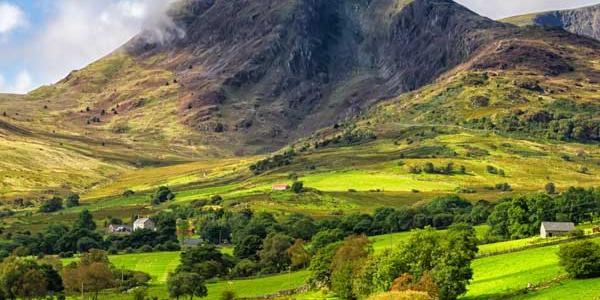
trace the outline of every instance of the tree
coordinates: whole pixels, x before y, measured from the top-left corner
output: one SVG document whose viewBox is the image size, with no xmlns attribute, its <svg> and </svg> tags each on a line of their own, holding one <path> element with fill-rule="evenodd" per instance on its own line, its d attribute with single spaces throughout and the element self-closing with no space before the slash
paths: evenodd
<svg viewBox="0 0 600 300">
<path fill-rule="evenodd" d="M 296 181 L 292 184 L 291 189 L 294 193 L 301 193 L 304 189 L 304 187 L 303 182 L 300 181 Z"/>
<path fill-rule="evenodd" d="M 304 240 L 297 239 L 291 247 L 287 249 L 287 253 L 290 258 L 291 262 L 290 267 L 294 270 L 300 269 L 304 269 L 310 262 L 311 257 L 308 251 L 306 250 Z"/>
<path fill-rule="evenodd" d="M 333 259 L 338 249 L 341 245 L 341 242 L 329 244 L 319 249 L 314 256 L 311 261 L 309 269 L 311 273 L 309 280 L 310 283 L 320 288 L 331 288 L 331 267 Z"/>
<path fill-rule="evenodd" d="M 75 222 L 73 226 L 74 229 L 86 229 L 92 231 L 96 229 L 96 225 L 93 219 L 93 217 L 91 213 L 86 209 L 84 209 L 79 215 L 78 219 Z"/>
<path fill-rule="evenodd" d="M 207 289 L 205 284 L 202 278 L 198 274 L 186 272 L 178 272 L 176 273 L 169 273 L 167 281 L 167 285 L 170 297 L 173 297 L 177 299 L 182 296 L 189 296 L 191 300 L 195 296 L 199 297 L 203 297 L 207 296 Z"/>
<path fill-rule="evenodd" d="M 63 199 L 62 199 L 58 197 L 53 197 L 42 204 L 39 210 L 40 212 L 47 213 L 54 212 L 63 209 Z"/>
<path fill-rule="evenodd" d="M 290 256 L 289 256 L 287 251 L 292 244 L 292 238 L 282 233 L 274 233 L 267 236 L 267 237 L 263 242 L 262 248 L 259 252 L 260 263 L 265 273 L 276 273 L 287 269 L 291 262 Z"/>
<path fill-rule="evenodd" d="M 77 194 L 72 194 L 67 197 L 67 202 L 66 206 L 69 207 L 75 207 L 80 205 L 80 196 Z"/>
<path fill-rule="evenodd" d="M 163 186 L 160 186 L 154 193 L 151 197 L 151 203 L 154 205 L 158 205 L 164 202 L 172 200 L 175 198 L 175 194 L 167 187 Z"/>
<path fill-rule="evenodd" d="M 559 255 L 559 263 L 572 278 L 585 278 L 600 277 L 600 246 L 589 240 L 584 241 L 581 241 L 570 244 L 561 245 L 558 255 Z"/>
<path fill-rule="evenodd" d="M 230 267 L 233 267 L 232 259 L 228 256 L 223 254 L 213 245 L 201 245 L 182 252 L 180 255 L 181 259 L 181 263 L 176 270 L 177 273 L 194 273 L 199 276 L 204 280 L 207 280 L 222 275 L 226 275 Z"/>
<path fill-rule="evenodd" d="M 347 238 L 337 250 L 332 260 L 331 267 L 331 287 L 334 292 L 343 299 L 352 299 L 358 295 L 353 288 L 353 275 L 358 272 L 368 257 L 372 252 L 372 248 L 371 243 L 366 236 L 362 235 L 363 236 L 352 236 Z"/>
<path fill-rule="evenodd" d="M 39 264 L 33 260 L 14 257 L 8 257 L 0 265 L 0 298 L 5 299 L 10 299 L 21 298 L 25 299 L 38 298 L 53 294 L 63 290 L 62 281 L 55 270 L 50 265 L 44 264 Z"/>
<path fill-rule="evenodd" d="M 326 246 L 333 243 L 343 240 L 345 236 L 344 232 L 341 229 L 338 228 L 325 230 L 319 232 L 314 235 L 311 241 L 311 253 L 317 253 L 321 249 Z"/>
<path fill-rule="evenodd" d="M 83 261 L 79 263 L 73 263 L 63 269 L 63 278 L 66 289 L 71 292 L 84 293 L 89 292 L 93 293 L 92 299 L 98 299 L 98 293 L 102 290 L 114 287 L 115 283 L 114 276 L 112 272 L 110 264 L 105 262 L 98 262 L 84 263 Z"/>
<path fill-rule="evenodd" d="M 249 235 L 239 242 L 240 243 L 235 244 L 234 251 L 234 256 L 242 259 L 246 259 L 246 258 L 254 260 L 258 259 L 258 252 L 262 247 L 262 242 L 263 244 L 262 238 L 256 235 Z"/>
<path fill-rule="evenodd" d="M 442 251 L 436 258 L 437 262 L 432 271 L 433 280 L 437 286 L 435 291 L 440 299 L 455 299 L 466 292 L 466 288 L 473 275 L 470 263 L 475 257 L 478 250 L 475 230 L 471 226 L 463 224 L 458 224 L 450 227 L 445 236 L 442 243 Z"/>
<path fill-rule="evenodd" d="M 556 192 L 556 188 L 554 183 L 550 182 L 545 185 L 545 190 L 547 194 L 555 194 Z"/>
</svg>

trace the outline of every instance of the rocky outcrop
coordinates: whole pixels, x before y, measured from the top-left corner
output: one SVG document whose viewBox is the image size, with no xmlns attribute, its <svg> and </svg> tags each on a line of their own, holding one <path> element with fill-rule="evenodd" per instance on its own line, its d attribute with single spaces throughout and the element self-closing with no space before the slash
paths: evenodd
<svg viewBox="0 0 600 300">
<path fill-rule="evenodd" d="M 167 57 L 157 63 L 176 74 L 183 89 L 180 93 L 181 121 L 196 130 L 241 136 L 243 143 L 265 144 L 273 148 L 344 118 L 353 116 L 375 101 L 418 88 L 432 81 L 444 72 L 463 62 L 479 48 L 510 27 L 480 16 L 449 0 L 420 0 L 408 1 L 386 0 L 263 0 L 259 1 L 225 0 L 184 0 L 170 11 L 175 27 L 156 29 L 141 34 L 125 46 L 126 51 L 141 60 L 160 54 Z M 151 39 L 161 29 L 169 39 Z"/>
<path fill-rule="evenodd" d="M 533 17 L 532 23 L 536 25 L 558 27 L 562 28 L 570 32 L 600 40 L 600 5 L 593 6 L 570 10 L 547 12 L 538 14 Z"/>
</svg>

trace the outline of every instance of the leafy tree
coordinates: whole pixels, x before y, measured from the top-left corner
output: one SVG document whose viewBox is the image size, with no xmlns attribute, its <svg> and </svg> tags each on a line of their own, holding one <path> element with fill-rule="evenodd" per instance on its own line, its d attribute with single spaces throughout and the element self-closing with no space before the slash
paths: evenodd
<svg viewBox="0 0 600 300">
<path fill-rule="evenodd" d="M 169 273 L 167 281 L 167 285 L 170 297 L 178 298 L 184 296 L 189 296 L 191 300 L 195 296 L 199 297 L 203 297 L 207 296 L 208 292 L 203 280 L 198 274 L 186 272 L 178 272 L 176 273 Z"/>
<path fill-rule="evenodd" d="M 115 280 L 109 263 L 95 261 L 88 264 L 83 262 L 77 263 L 73 263 L 63 269 L 63 278 L 66 289 L 71 292 L 84 293 L 89 292 L 93 293 L 92 299 L 98 299 L 98 293 L 102 290 L 114 287 L 115 285 Z"/>
<path fill-rule="evenodd" d="M 505 201 L 496 205 L 494 209 L 488 218 L 487 222 L 490 227 L 489 231 L 491 235 L 497 237 L 506 238 L 510 237 L 508 212 L 511 205 L 510 201 Z"/>
<path fill-rule="evenodd" d="M 309 253 L 306 249 L 305 244 L 303 240 L 297 239 L 294 243 L 287 251 L 287 253 L 290 258 L 291 262 L 290 267 L 295 270 L 300 269 L 304 269 L 310 262 L 311 257 Z"/>
<path fill-rule="evenodd" d="M 343 240 L 345 236 L 344 232 L 340 229 L 334 229 L 324 230 L 315 234 L 312 239 L 311 244 L 311 253 L 317 253 L 321 249 L 326 246 L 333 243 Z"/>
<path fill-rule="evenodd" d="M 172 200 L 175 198 L 175 194 L 167 187 L 163 186 L 160 186 L 154 193 L 151 197 L 151 203 L 154 205 L 158 205 L 164 202 Z"/>
<path fill-rule="evenodd" d="M 256 235 L 249 235 L 239 242 L 240 243 L 235 244 L 234 251 L 234 256 L 242 259 L 246 259 L 258 260 L 258 252 L 262 247 L 262 242 L 263 244 L 262 238 Z"/>
<path fill-rule="evenodd" d="M 310 283 L 318 287 L 325 288 L 331 288 L 331 267 L 333 259 L 339 247 L 341 246 L 341 242 L 329 244 L 319 249 L 314 256 L 311 261 L 309 269 L 311 273 L 309 280 Z"/>
<path fill-rule="evenodd" d="M 247 277 L 255 275 L 259 270 L 259 267 L 257 263 L 249 259 L 241 259 L 233 268 L 230 274 L 232 277 L 239 278 Z"/>
<path fill-rule="evenodd" d="M 304 187 L 303 182 L 300 181 L 296 181 L 292 184 L 291 189 L 294 193 L 301 193 L 304 189 Z"/>
<path fill-rule="evenodd" d="M 358 295 L 353 288 L 353 276 L 362 266 L 368 257 L 372 252 L 371 242 L 364 236 L 356 236 L 348 237 L 337 250 L 332 260 L 331 267 L 331 287 L 334 292 L 343 299 L 353 299 Z"/>
<path fill-rule="evenodd" d="M 439 289 L 437 292 L 440 299 L 455 299 L 466 292 L 466 288 L 473 275 L 470 263 L 475 257 L 478 250 L 477 245 L 477 240 L 475 231 L 471 226 L 460 224 L 449 228 L 442 243 L 442 250 L 437 258 L 437 262 L 432 272 L 434 281 Z"/>
<path fill-rule="evenodd" d="M 94 221 L 93 222 L 93 217 L 91 213 L 86 209 L 84 209 L 79 215 L 73 226 L 74 229 L 86 229 L 92 231 L 96 229 L 96 225 Z"/>
<path fill-rule="evenodd" d="M 57 293 L 63 290 L 62 280 L 52 266 L 45 264 L 39 264 L 33 260 L 14 257 L 9 257 L 0 264 L 0 298 L 7 299 L 25 298 L 23 299 L 39 298 Z"/>
<path fill-rule="evenodd" d="M 555 194 L 556 192 L 556 188 L 554 183 L 550 182 L 545 185 L 545 188 L 544 188 L 547 194 Z"/>
<path fill-rule="evenodd" d="M 600 277 L 600 246 L 591 241 L 586 240 L 584 241 L 580 241 L 570 244 L 561 245 L 558 255 L 560 259 L 559 263 L 572 278 L 585 278 Z"/>
<path fill-rule="evenodd" d="M 301 239 L 306 241 L 311 239 L 311 237 L 315 234 L 317 229 L 316 226 L 311 218 L 307 216 L 299 214 L 291 214 L 282 221 L 282 225 L 284 229 L 292 238 Z"/>
<path fill-rule="evenodd" d="M 218 220 L 211 220 L 203 224 L 201 228 L 200 233 L 201 237 L 211 243 L 216 244 L 221 244 L 229 239 L 230 235 L 230 227 L 225 222 Z"/>
<path fill-rule="evenodd" d="M 67 202 L 66 206 L 69 207 L 74 207 L 79 206 L 80 202 L 80 196 L 77 194 L 72 194 L 67 197 Z"/>
<path fill-rule="evenodd" d="M 169 242 L 177 242 L 177 224 L 175 215 L 172 213 L 166 212 L 162 212 L 152 218 L 156 225 L 157 239 L 157 243 L 161 244 Z"/>
<path fill-rule="evenodd" d="M 259 252 L 260 263 L 265 273 L 275 273 L 283 271 L 287 269 L 291 262 L 290 255 L 289 257 L 287 250 L 292 246 L 292 238 L 282 233 L 272 233 L 274 234 L 269 234 L 263 242 L 262 248 Z"/>
<path fill-rule="evenodd" d="M 42 204 L 39 210 L 40 212 L 47 213 L 55 212 L 59 210 L 63 209 L 63 199 L 58 197 L 53 197 Z"/>
<path fill-rule="evenodd" d="M 177 273 L 193 273 L 199 275 L 204 281 L 221 275 L 226 275 L 228 271 L 233 265 L 232 261 L 229 256 L 223 254 L 213 245 L 202 245 L 200 246 L 188 249 L 180 254 L 181 258 L 181 263 L 176 270 Z"/>
</svg>

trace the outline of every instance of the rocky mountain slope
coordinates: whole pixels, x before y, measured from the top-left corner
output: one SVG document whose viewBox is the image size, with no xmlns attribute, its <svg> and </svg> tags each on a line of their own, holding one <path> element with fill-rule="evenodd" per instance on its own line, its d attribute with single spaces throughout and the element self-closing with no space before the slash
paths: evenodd
<svg viewBox="0 0 600 300">
<path fill-rule="evenodd" d="M 526 25 L 532 25 L 556 27 L 562 28 L 570 32 L 594 38 L 600 40 L 600 4 L 598 5 L 569 10 L 553 11 L 513 17 L 503 20 L 510 23 L 521 26 Z"/>
<path fill-rule="evenodd" d="M 597 97 L 600 86 L 600 42 L 561 30 L 535 27 L 522 28 L 482 17 L 449 0 L 330 0 L 275 0 L 253 1 L 231 0 L 181 0 L 169 11 L 170 21 L 141 33 L 115 52 L 81 70 L 74 71 L 58 83 L 40 88 L 23 97 L 0 96 L 0 142 L 12 158 L 4 167 L 4 190 L 9 192 L 16 182 L 23 182 L 22 191 L 80 190 L 111 179 L 122 170 L 153 165 L 175 164 L 184 161 L 271 152 L 296 141 L 297 148 L 336 145 L 353 145 L 378 139 L 420 139 L 444 128 L 459 132 L 511 135 L 529 139 L 592 143 L 600 141 Z M 66 171 L 73 166 L 68 161 L 45 156 L 90 159 L 85 167 L 77 166 L 79 181 L 72 180 L 71 171 L 60 172 L 66 177 L 59 180 L 50 171 L 59 167 Z M 420 128 L 435 128 L 425 134 Z M 54 161 L 50 167 L 43 161 Z"/>
<path fill-rule="evenodd" d="M 332 1 L 310 0 L 265 1 L 185 0 L 171 9 L 172 24 L 143 32 L 119 50 L 84 69 L 72 73 L 58 84 L 40 89 L 29 94 L 32 101 L 44 102 L 47 112 L 39 108 L 44 117 L 32 117 L 62 122 L 72 133 L 84 129 L 89 134 L 127 142 L 152 141 L 187 149 L 192 153 L 220 151 L 224 154 L 246 154 L 274 150 L 295 139 L 354 115 L 374 102 L 410 91 L 431 82 L 441 74 L 464 62 L 481 47 L 511 30 L 510 26 L 484 18 L 449 0 L 420 0 L 412 1 L 378 0 Z"/>
</svg>

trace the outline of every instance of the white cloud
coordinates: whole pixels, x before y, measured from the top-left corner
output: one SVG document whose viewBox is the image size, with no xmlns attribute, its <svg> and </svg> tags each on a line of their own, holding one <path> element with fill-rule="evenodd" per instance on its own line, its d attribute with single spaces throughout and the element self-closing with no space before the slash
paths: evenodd
<svg viewBox="0 0 600 300">
<path fill-rule="evenodd" d="M 23 48 L 24 55 L 27 59 L 27 69 L 34 70 L 36 84 L 48 84 L 56 82 L 75 69 L 79 69 L 117 49 L 142 30 L 146 26 L 164 18 L 167 7 L 171 0 L 121 0 L 99 1 L 63 0 L 55 0 L 53 4 L 50 16 L 48 20 Z"/>
<path fill-rule="evenodd" d="M 25 14 L 23 12 L 20 8 L 14 5 L 7 2 L 0 2 L 0 35 L 9 33 L 15 29 L 26 24 Z"/>
<path fill-rule="evenodd" d="M 600 0 L 517 0 L 455 0 L 458 2 L 468 7 L 476 12 L 494 19 L 498 19 L 518 15 L 536 12 L 540 12 L 552 10 L 557 10 L 573 8 L 600 3 Z"/>
<path fill-rule="evenodd" d="M 7 93 L 24 94 L 34 89 L 33 81 L 30 73 L 26 70 L 21 70 L 15 77 L 13 82 L 8 82 L 0 73 L 0 92 Z"/>
<path fill-rule="evenodd" d="M 33 82 L 31 76 L 28 71 L 24 70 L 17 75 L 12 92 L 22 94 L 29 92 L 33 87 Z"/>
</svg>

